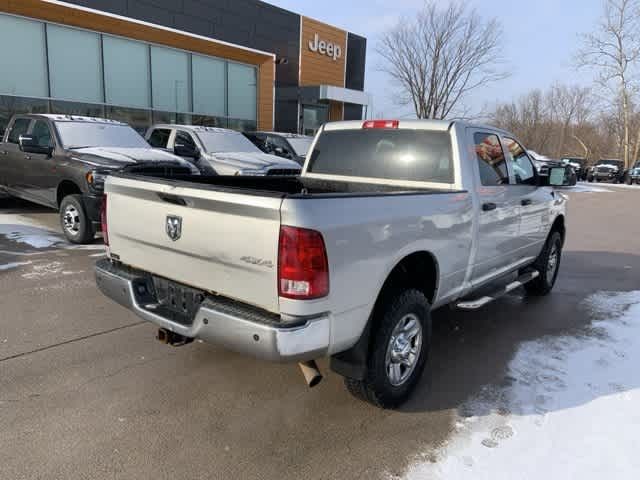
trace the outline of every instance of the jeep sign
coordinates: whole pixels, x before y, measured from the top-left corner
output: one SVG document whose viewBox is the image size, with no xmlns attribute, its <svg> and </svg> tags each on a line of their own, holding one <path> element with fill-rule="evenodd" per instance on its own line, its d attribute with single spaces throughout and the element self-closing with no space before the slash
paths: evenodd
<svg viewBox="0 0 640 480">
<path fill-rule="evenodd" d="M 313 52 L 317 52 L 323 55 L 326 55 L 331 58 L 335 61 L 342 57 L 342 48 L 338 45 L 328 42 L 319 39 L 319 35 L 316 33 L 313 40 L 310 40 L 308 44 L 309 49 Z"/>
</svg>

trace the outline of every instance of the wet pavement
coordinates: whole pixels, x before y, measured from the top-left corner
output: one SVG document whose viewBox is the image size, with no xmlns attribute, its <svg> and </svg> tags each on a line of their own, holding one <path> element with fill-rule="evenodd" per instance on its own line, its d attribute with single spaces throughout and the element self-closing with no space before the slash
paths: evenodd
<svg viewBox="0 0 640 480">
<path fill-rule="evenodd" d="M 327 372 L 324 383 L 308 391 L 296 366 L 265 364 L 200 342 L 176 350 L 154 341 L 155 329 L 106 299 L 94 287 L 92 265 L 101 254 L 100 243 L 81 248 L 68 246 L 59 233 L 56 213 L 24 202 L 0 199 L 0 441 L 0 478 L 106 478 L 371 478 L 400 475 L 415 459 L 428 461 L 431 450 L 449 440 L 459 415 L 464 416 L 467 401 L 489 387 L 509 383 L 508 365 L 523 342 L 589 330 L 591 321 L 583 300 L 599 291 L 632 291 L 640 286 L 640 190 L 609 188 L 607 192 L 570 193 L 568 236 L 558 283 L 552 295 L 544 298 L 525 298 L 520 291 L 476 312 L 453 312 L 446 309 L 434 314 L 434 341 L 429 368 L 412 400 L 399 411 L 381 411 L 354 399 L 344 390 L 340 376 Z"/>
</svg>

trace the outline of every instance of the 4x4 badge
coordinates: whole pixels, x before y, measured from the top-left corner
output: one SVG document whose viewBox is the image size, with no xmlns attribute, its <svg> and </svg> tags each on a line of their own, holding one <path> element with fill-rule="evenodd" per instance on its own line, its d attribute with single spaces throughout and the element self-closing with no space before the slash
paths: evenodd
<svg viewBox="0 0 640 480">
<path fill-rule="evenodd" d="M 166 220 L 166 232 L 169 238 L 173 241 L 177 241 L 181 237 L 182 229 L 182 218 L 178 216 L 171 215 L 167 215 Z"/>
</svg>

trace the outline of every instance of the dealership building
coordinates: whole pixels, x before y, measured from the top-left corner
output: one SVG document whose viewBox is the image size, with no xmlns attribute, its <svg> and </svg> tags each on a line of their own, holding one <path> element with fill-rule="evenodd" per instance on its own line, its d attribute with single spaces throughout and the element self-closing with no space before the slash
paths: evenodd
<svg viewBox="0 0 640 480">
<path fill-rule="evenodd" d="M 24 112 L 70 114 L 112 118 L 127 122 L 142 132 L 153 123 L 181 123 L 218 126 L 244 130 L 272 130 L 312 134 L 326 121 L 363 118 L 371 99 L 364 91 L 366 38 L 257 0 L 0 0 L 0 43 L 3 47 L 0 57 L 0 132 L 4 130 L 11 115 Z"/>
</svg>

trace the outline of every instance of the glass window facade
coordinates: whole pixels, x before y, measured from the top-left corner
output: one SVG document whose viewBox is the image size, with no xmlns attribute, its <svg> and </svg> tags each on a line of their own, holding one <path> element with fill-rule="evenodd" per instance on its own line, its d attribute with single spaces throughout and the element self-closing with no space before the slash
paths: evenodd
<svg viewBox="0 0 640 480">
<path fill-rule="evenodd" d="M 228 89 L 229 117 L 235 119 L 243 119 L 255 121 L 257 113 L 256 105 L 257 99 L 257 73 L 255 68 L 235 63 L 228 63 Z"/>
<path fill-rule="evenodd" d="M 0 43 L 6 46 L 0 60 L 0 135 L 6 127 L 9 119 L 14 113 L 57 113 L 106 117 L 129 123 L 142 133 L 153 123 L 191 123 L 247 130 L 257 130 L 257 94 L 258 72 L 257 67 L 127 39 L 8 15 L 0 14 Z"/>
<path fill-rule="evenodd" d="M 226 62 L 208 57 L 197 55 L 192 55 L 193 96 L 194 112 L 202 113 L 222 117 L 227 116 L 226 107 Z"/>
<path fill-rule="evenodd" d="M 115 105 L 124 105 L 137 108 L 151 108 L 150 88 L 151 90 L 149 46 L 142 43 L 103 35 L 104 78 L 105 82 L 105 103 Z"/>
<path fill-rule="evenodd" d="M 44 24 L 37 22 L 8 16 L 0 15 L 0 43 L 3 47 L 0 57 L 0 93 L 21 96 L 48 97 L 47 71 Z"/>
<path fill-rule="evenodd" d="M 81 102 L 101 103 L 104 101 L 103 94 L 103 82 L 101 52 L 101 40 L 100 35 L 94 33 L 52 25 L 47 25 L 47 36 L 51 97 L 64 100 L 70 100 Z"/>
<path fill-rule="evenodd" d="M 190 101 L 189 60 L 189 54 L 171 49 L 151 46 L 151 71 L 153 91 L 153 108 L 159 110 L 182 112 L 191 112 Z"/>
</svg>

